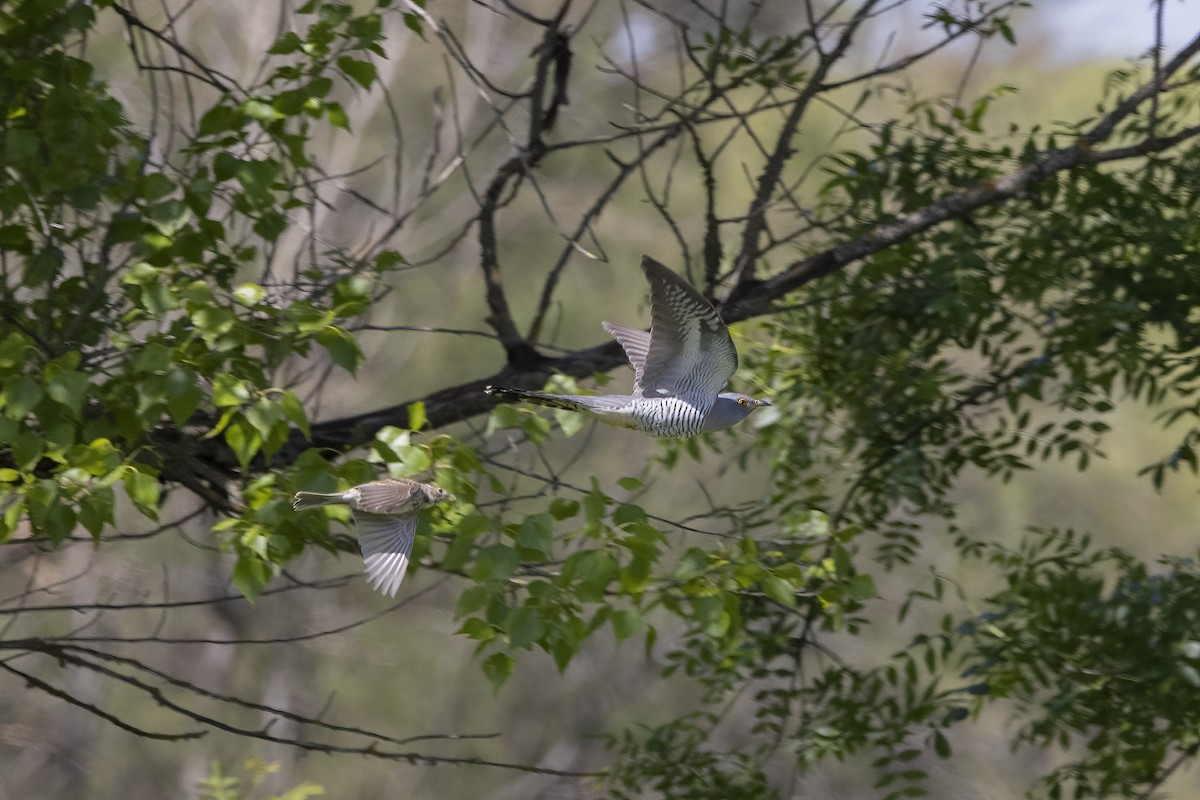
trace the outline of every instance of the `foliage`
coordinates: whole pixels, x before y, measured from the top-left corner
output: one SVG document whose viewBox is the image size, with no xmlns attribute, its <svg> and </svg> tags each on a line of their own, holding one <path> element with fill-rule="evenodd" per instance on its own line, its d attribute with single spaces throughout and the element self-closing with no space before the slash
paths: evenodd
<svg viewBox="0 0 1200 800">
<path fill-rule="evenodd" d="M 258 86 L 241 93 L 210 77 L 223 91 L 176 160 L 160 162 L 146 136 L 133 129 L 91 65 L 63 49 L 96 23 L 91 5 L 59 1 L 18 3 L 5 17 L 6 84 L 2 91 L 5 162 L 12 180 L 0 200 L 3 252 L 8 258 L 2 308 L 8 325 L 0 347 L 0 377 L 4 385 L 0 437 L 11 444 L 2 487 L 5 515 L 0 538 L 8 538 L 26 518 L 35 534 L 59 543 L 80 524 L 96 539 L 114 520 L 115 497 L 120 488 L 143 516 L 158 521 L 164 483 L 176 483 L 225 512 L 237 512 L 223 528 L 239 558 L 233 577 L 249 598 L 256 595 L 278 566 L 307 544 L 280 524 L 285 506 L 270 475 L 247 482 L 239 509 L 228 499 L 222 478 L 178 431 L 197 441 L 220 439 L 229 468 L 248 475 L 254 462 L 277 455 L 295 433 L 310 430 L 304 405 L 295 392 L 277 385 L 281 368 L 321 347 L 341 369 L 356 370 L 362 354 L 342 323 L 363 313 L 371 299 L 376 275 L 397 265 L 393 254 L 294 275 L 304 292 L 283 292 L 284 278 L 262 261 L 287 225 L 287 215 L 313 204 L 304 187 L 311 166 L 304 152 L 314 122 L 346 125 L 337 103 L 326 100 L 336 71 L 364 78 L 353 53 L 378 51 L 378 13 L 355 17 L 343 6 L 322 6 L 302 48 L 292 33 L 275 49 L 295 62 L 279 66 Z"/>
<path fill-rule="evenodd" d="M 255 795 L 243 791 L 243 779 L 223 773 L 219 762 L 213 761 L 209 774 L 198 785 L 201 800 L 248 800 Z M 257 787 L 270 775 L 278 771 L 280 767 L 279 762 L 267 763 L 252 757 L 246 761 L 243 767 L 251 789 Z M 279 795 L 271 795 L 271 800 L 304 800 L 326 794 L 323 787 L 310 783 L 303 783 Z"/>
<path fill-rule="evenodd" d="M 1051 797 L 1148 796 L 1199 751 L 1193 708 L 1200 677 L 1195 564 L 1167 554 L 1158 567 L 1069 531 L 1030 528 L 1015 545 L 960 525 L 961 485 L 972 475 L 1000 483 L 1055 459 L 1087 472 L 1103 454 L 1118 401 L 1154 408 L 1179 445 L 1143 471 L 1156 486 L 1199 463 L 1200 156 L 1195 41 L 1177 56 L 1142 59 L 1116 75 L 1093 119 L 996 131 L 991 116 L 1011 87 L 945 97 L 887 83 L 956 40 L 1015 45 L 1015 1 L 938 5 L 927 20 L 941 35 L 939 47 L 857 70 L 842 60 L 879 11 L 874 1 L 783 35 L 753 16 L 712 19 L 697 39 L 679 19 L 679 81 L 607 64 L 637 101 L 606 112 L 619 129 L 576 139 L 560 132 L 572 67 L 567 5 L 552 19 L 513 12 L 536 33 L 531 89 L 500 90 L 424 4 L 307 2 L 280 28 L 250 84 L 218 71 L 124 5 L 24 0 L 0 12 L 0 147 L 6 179 L 0 186 L 0 538 L 69 546 L 80 528 L 103 547 L 140 517 L 164 531 L 202 513 L 214 516 L 205 533 L 230 555 L 229 578 L 247 600 L 306 585 L 285 572 L 308 549 L 357 551 L 336 526 L 346 513 L 293 515 L 294 490 L 330 491 L 387 474 L 428 476 L 457 500 L 420 521 L 414 561 L 456 580 L 455 623 L 498 693 L 541 651 L 564 673 L 602 639 L 661 660 L 661 681 L 684 681 L 695 693 L 687 709 L 647 709 L 608 737 L 604 790 L 615 797 L 777 798 L 796 774 L 832 760 L 866 764 L 878 797 L 925 794 L 930 759 L 948 759 L 986 709 L 1002 703 L 1017 719 L 1013 745 L 1063 750 L 1036 789 Z M 575 382 L 621 363 L 614 345 L 550 356 L 541 338 L 564 265 L 598 234 L 592 223 L 637 176 L 645 205 L 680 244 L 681 262 L 731 322 L 758 321 L 739 339 L 744 378 L 771 395 L 776 407 L 736 433 L 658 445 L 651 460 L 625 459 L 611 476 L 597 464 L 584 486 L 563 476 L 598 432 L 577 415 L 487 404 L 480 382 L 442 370 L 453 385 L 356 418 L 320 419 L 320 399 L 366 365 L 370 313 L 387 307 L 388 289 L 430 263 L 400 254 L 393 241 L 416 210 L 396 211 L 360 246 L 328 243 L 318 232 L 331 192 L 360 201 L 313 153 L 355 123 L 350 100 L 380 91 L 390 37 L 436 42 L 488 103 L 488 119 L 444 154 L 435 129 L 416 206 L 459 188 L 474 204 L 450 242 L 477 235 L 486 335 L 505 353 L 494 378 L 574 392 Z M 90 671 L 209 728 L 310 750 L 425 763 L 465 763 L 563 775 L 531 766 L 410 752 L 409 741 L 214 692 L 123 653 L 41 632 L 0 640 L 0 647 Z M 125 24 L 139 68 L 149 32 L 174 55 L 172 79 L 189 88 L 192 113 L 166 103 L 140 121 L 99 76 L 84 44 L 104 18 Z M 549 219 L 539 295 L 516 274 L 504 223 L 526 201 Z M 748 497 L 664 514 L 654 495 L 713 465 Z M 564 196 L 588 195 L 577 234 L 563 235 L 571 203 L 551 198 L 564 156 L 606 154 L 614 177 L 562 179 Z M 842 112 L 837 135 L 802 168 L 790 161 L 817 96 Z M 928 566 L 946 553 L 1005 584 L 964 615 L 967 592 Z M 200 735 L 154 733 L 3 660 L 9 675 L 138 734 L 171 741 Z M 847 658 L 841 649 L 894 629 L 912 637 L 908 646 L 876 657 Z M 232 719 L 247 710 L 272 714 L 304 730 L 290 737 Z M 213 766 L 203 797 L 242 798 L 242 782 Z M 747 157 L 757 173 L 743 199 L 725 175 Z M 206 715 L 164 700 L 164 686 L 213 703 Z M 884 580 L 906 586 L 896 614 L 879 596 Z M 529 298 L 527 336 L 508 301 L 519 292 Z M 902 102 L 894 113 L 874 103 L 891 91 Z M 319 795 L 304 783 L 283 798 Z M 253 784 L 270 768 L 249 765 Z"/>
<path fill-rule="evenodd" d="M 1193 703 L 1200 688 L 1200 644 L 1195 637 L 1197 592 L 1200 588 L 1200 574 L 1193 559 L 1164 558 L 1159 572 L 1118 549 L 1095 550 L 1088 539 L 1067 531 L 1036 531 L 1038 537 L 1026 541 L 1017 553 L 988 547 L 986 559 L 1003 566 L 1009 585 L 988 600 L 988 611 L 963 623 L 945 640 L 964 649 L 968 675 L 984 682 L 991 696 L 1013 700 L 1024 718 L 1014 743 L 1037 748 L 1082 744 L 1082 758 L 1045 776 L 1042 788 L 1046 796 L 1147 796 L 1160 782 L 1163 769 L 1176 769 L 1199 749 L 1195 726 L 1175 709 Z"/>
</svg>

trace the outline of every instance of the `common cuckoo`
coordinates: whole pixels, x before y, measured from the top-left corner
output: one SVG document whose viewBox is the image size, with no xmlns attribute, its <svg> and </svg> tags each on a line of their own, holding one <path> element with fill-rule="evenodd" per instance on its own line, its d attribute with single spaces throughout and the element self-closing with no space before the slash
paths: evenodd
<svg viewBox="0 0 1200 800">
<path fill-rule="evenodd" d="M 327 505 L 346 504 L 352 509 L 357 529 L 358 541 L 363 555 L 366 578 L 372 588 L 389 596 L 395 596 L 408 567 L 420 510 L 451 498 L 447 492 L 433 485 L 401 478 L 387 478 L 363 484 L 342 492 L 327 494 L 308 492 L 296 492 L 293 505 L 295 510 L 306 510 Z"/>
<path fill-rule="evenodd" d="M 506 400 L 516 400 L 592 414 L 604 422 L 662 437 L 680 438 L 731 427 L 746 418 L 754 409 L 771 404 L 767 401 L 724 391 L 739 362 L 735 347 L 726 326 L 713 305 L 679 275 L 646 255 L 640 262 L 650 286 L 651 328 L 648 332 L 604 321 L 603 328 L 621 344 L 635 372 L 632 395 L 561 395 L 511 388 L 486 387 L 487 394 Z"/>
</svg>

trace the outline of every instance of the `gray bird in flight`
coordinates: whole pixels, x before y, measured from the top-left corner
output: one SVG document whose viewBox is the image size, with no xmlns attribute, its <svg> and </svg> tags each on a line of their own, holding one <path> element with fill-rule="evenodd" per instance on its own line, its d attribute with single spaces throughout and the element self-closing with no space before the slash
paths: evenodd
<svg viewBox="0 0 1200 800">
<path fill-rule="evenodd" d="M 366 578 L 372 588 L 389 596 L 395 596 L 408 567 L 420 510 L 452 498 L 447 492 L 433 485 L 400 478 L 386 478 L 357 486 L 343 492 L 331 493 L 297 492 L 292 506 L 298 511 L 336 504 L 346 504 L 352 509 L 356 525 L 358 541 L 363 555 Z"/>
<path fill-rule="evenodd" d="M 679 275 L 648 256 L 642 256 L 641 266 L 650 286 L 651 328 L 649 332 L 604 321 L 603 328 L 621 344 L 634 370 L 634 385 L 632 395 L 558 395 L 519 389 L 488 387 L 484 391 L 500 399 L 522 401 L 592 414 L 605 423 L 642 431 L 655 436 L 678 438 L 729 428 L 746 418 L 755 409 L 771 403 L 724 390 L 739 361 L 730 333 L 713 305 Z"/>
</svg>

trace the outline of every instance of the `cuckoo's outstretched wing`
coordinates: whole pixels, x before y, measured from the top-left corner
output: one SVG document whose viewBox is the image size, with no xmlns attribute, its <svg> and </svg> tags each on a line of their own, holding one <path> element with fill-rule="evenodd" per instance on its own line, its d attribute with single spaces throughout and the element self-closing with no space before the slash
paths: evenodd
<svg viewBox="0 0 1200 800">
<path fill-rule="evenodd" d="M 645 366 L 651 343 L 651 334 L 647 331 L 631 328 L 604 320 L 602 327 L 621 344 L 634 370 L 634 383 L 633 396 L 641 396 Z"/>
<path fill-rule="evenodd" d="M 387 515 L 356 511 L 355 516 L 359 544 L 363 555 L 366 578 L 372 588 L 388 596 L 395 596 L 407 570 L 414 541 L 418 518 L 417 513 L 398 515 Z"/>
<path fill-rule="evenodd" d="M 644 361 L 635 391 L 646 397 L 675 395 L 694 401 L 712 400 L 724 389 L 739 364 L 736 349 L 726 326 L 711 303 L 676 273 L 648 256 L 643 256 L 641 266 L 650 284 L 652 324 Z M 617 335 L 628 355 L 629 346 Z M 635 344 L 641 343 L 633 336 Z"/>
</svg>

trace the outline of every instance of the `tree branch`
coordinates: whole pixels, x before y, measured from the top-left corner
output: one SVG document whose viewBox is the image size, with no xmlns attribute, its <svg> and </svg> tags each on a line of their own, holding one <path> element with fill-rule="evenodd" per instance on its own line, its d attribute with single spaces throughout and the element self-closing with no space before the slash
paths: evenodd
<svg viewBox="0 0 1200 800">
<path fill-rule="evenodd" d="M 1102 151 L 1090 149 L 1086 143 L 1050 151 L 1034 162 L 997 179 L 953 195 L 876 228 L 865 237 L 832 247 L 795 263 L 780 274 L 754 286 L 740 298 L 719 307 L 723 318 L 730 324 L 773 313 L 773 304 L 798 288 L 882 250 L 908 240 L 941 223 L 962 218 L 977 209 L 1009 202 L 1051 176 L 1079 166 L 1101 164 L 1157 153 L 1200 138 L 1200 125 L 1170 136 L 1143 141 L 1135 145 Z M 500 384 L 523 388 L 539 388 L 556 372 L 580 379 L 627 363 L 617 342 L 610 342 L 554 358 L 543 358 L 534 366 L 520 369 L 511 364 L 486 378 L 466 382 L 399 405 L 345 418 L 314 423 L 312 445 L 343 450 L 366 444 L 384 426 L 407 427 L 407 407 L 414 402 L 423 402 L 430 425 L 436 429 L 485 412 L 498 403 L 482 392 L 487 385 Z M 1118 110 L 1128 113 L 1133 107 L 1127 103 Z"/>
<path fill-rule="evenodd" d="M 827 53 L 822 53 L 816 67 L 793 104 L 776 138 L 776 143 L 758 180 L 754 198 L 750 206 L 740 248 L 733 265 L 735 280 L 734 297 L 742 293 L 755 281 L 755 267 L 759 254 L 759 240 L 766 227 L 766 215 L 785 163 L 794 152 L 792 141 L 812 100 L 822 89 L 822 85 L 828 72 L 841 58 L 849 47 L 857 30 L 878 0 L 866 0 L 840 35 L 834 49 Z"/>
</svg>

